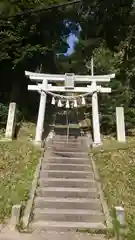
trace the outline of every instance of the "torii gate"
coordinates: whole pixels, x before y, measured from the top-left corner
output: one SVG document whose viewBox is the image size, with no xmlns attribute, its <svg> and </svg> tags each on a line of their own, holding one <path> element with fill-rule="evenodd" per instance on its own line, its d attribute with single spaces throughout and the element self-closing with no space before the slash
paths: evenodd
<svg viewBox="0 0 135 240">
<path fill-rule="evenodd" d="M 45 116 L 46 104 L 46 100 L 47 94 L 56 92 L 73 93 L 81 93 L 92 94 L 92 112 L 93 132 L 94 141 L 93 144 L 96 145 L 101 144 L 100 129 L 99 117 L 98 106 L 98 99 L 97 92 L 106 93 L 111 93 L 111 88 L 103 87 L 101 85 L 97 85 L 97 83 L 111 82 L 110 81 L 110 79 L 114 78 L 116 74 L 106 75 L 84 75 L 64 74 L 49 74 L 37 73 L 26 71 L 25 70 L 25 75 L 31 79 L 29 80 L 31 80 L 37 83 L 38 84 L 32 85 L 28 85 L 28 90 L 37 91 L 40 93 L 40 100 L 38 116 L 37 123 L 35 141 L 36 145 L 42 142 L 42 137 L 44 121 Z M 75 83 L 88 83 L 90 84 L 91 81 L 91 84 L 86 87 L 79 87 L 75 86 Z M 65 85 L 61 86 L 53 86 L 52 84 L 58 82 L 65 82 Z"/>
</svg>

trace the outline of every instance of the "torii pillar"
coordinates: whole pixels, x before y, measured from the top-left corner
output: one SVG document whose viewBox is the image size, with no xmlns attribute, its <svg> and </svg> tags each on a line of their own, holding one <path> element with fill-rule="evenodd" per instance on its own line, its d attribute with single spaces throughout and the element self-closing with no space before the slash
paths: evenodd
<svg viewBox="0 0 135 240">
<path fill-rule="evenodd" d="M 98 97 L 97 92 L 94 92 L 92 95 L 92 117 L 93 133 L 93 144 L 92 142 L 93 147 L 95 147 L 99 145 L 101 145 L 100 127 L 99 115 L 98 102 Z M 91 59 L 91 75 L 94 76 L 94 71 L 93 56 Z M 93 80 L 92 85 L 96 90 L 96 81 Z"/>
<path fill-rule="evenodd" d="M 43 91 L 41 91 L 40 96 L 40 101 L 38 115 L 37 124 L 36 131 L 35 142 L 34 140 L 35 144 L 41 144 L 42 140 L 43 131 L 44 125 L 45 114 L 46 106 L 46 102 L 47 94 Z M 46 90 L 47 88 L 48 83 L 47 79 L 44 79 L 43 81 L 43 85 Z"/>
<path fill-rule="evenodd" d="M 98 97 L 97 92 L 96 92 L 92 94 L 92 117 L 93 133 L 93 147 L 96 146 L 101 145 L 100 127 L 99 115 L 98 104 Z"/>
</svg>

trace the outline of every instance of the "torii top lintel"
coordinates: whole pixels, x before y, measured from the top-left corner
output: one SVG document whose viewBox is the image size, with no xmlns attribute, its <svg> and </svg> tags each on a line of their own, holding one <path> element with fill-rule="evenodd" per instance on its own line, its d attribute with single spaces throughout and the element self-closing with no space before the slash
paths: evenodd
<svg viewBox="0 0 135 240">
<path fill-rule="evenodd" d="M 65 81 L 65 75 L 63 74 L 49 74 L 37 73 L 33 72 L 25 71 L 25 75 L 29 77 L 30 79 L 31 80 L 37 82 L 41 82 L 45 79 L 49 81 L 47 82 L 56 82 L 63 81 L 61 82 Z M 110 78 L 111 79 L 115 77 L 115 74 L 111 74 L 107 75 L 93 75 L 95 76 L 87 75 L 75 75 L 75 77 L 74 81 L 77 82 L 88 83 L 93 81 L 98 82 L 110 82 Z"/>
</svg>

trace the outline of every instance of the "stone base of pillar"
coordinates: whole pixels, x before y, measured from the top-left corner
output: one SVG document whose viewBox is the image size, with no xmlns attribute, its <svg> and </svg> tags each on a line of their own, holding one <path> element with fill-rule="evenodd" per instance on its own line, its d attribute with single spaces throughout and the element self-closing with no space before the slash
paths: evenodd
<svg viewBox="0 0 135 240">
<path fill-rule="evenodd" d="M 50 132 L 45 140 L 41 141 L 32 140 L 34 141 L 32 141 L 34 145 L 39 147 L 44 148 L 46 144 L 48 147 L 51 142 L 52 144 L 53 139 L 55 135 L 54 131 L 53 130 L 51 131 Z"/>
<path fill-rule="evenodd" d="M 123 143 L 127 143 L 127 142 L 126 138 L 125 140 L 117 140 L 117 142 L 121 143 L 125 144 Z"/>
<path fill-rule="evenodd" d="M 32 140 L 32 142 L 35 146 L 39 147 L 43 147 L 43 141 L 40 141 Z"/>
<path fill-rule="evenodd" d="M 10 142 L 14 140 L 11 138 L 2 138 L 1 140 L 0 138 L 0 142 Z"/>
<path fill-rule="evenodd" d="M 93 148 L 101 146 L 103 143 L 102 142 L 98 143 L 96 142 L 92 142 L 92 146 Z"/>
</svg>

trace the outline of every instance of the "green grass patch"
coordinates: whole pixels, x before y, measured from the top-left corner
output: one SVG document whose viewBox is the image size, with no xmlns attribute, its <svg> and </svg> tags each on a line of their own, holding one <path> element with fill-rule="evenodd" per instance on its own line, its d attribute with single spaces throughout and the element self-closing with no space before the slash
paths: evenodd
<svg viewBox="0 0 135 240">
<path fill-rule="evenodd" d="M 105 150 L 105 152 L 114 151 L 118 149 L 120 150 L 121 148 L 121 150 L 126 149 L 128 149 L 128 143 L 121 143 L 115 140 L 103 140 L 103 144 L 100 146 L 93 148 L 92 147 L 92 152 L 95 154 L 100 152 L 104 152 Z"/>
<path fill-rule="evenodd" d="M 93 154 L 95 161 L 97 167 L 100 175 L 103 189 L 109 208 L 111 209 L 115 206 L 119 206 L 119 205 L 123 206 L 126 212 L 126 216 L 129 230 L 127 239 L 135 239 L 135 137 L 129 137 L 127 143 L 128 144 L 120 144 L 113 140 L 104 140 L 104 145 L 99 148 L 93 150 Z"/>
<path fill-rule="evenodd" d="M 3 222 L 4 220 L 9 218 L 11 210 L 12 205 L 17 204 L 23 203 L 23 204 L 27 201 L 28 197 L 28 193 L 30 189 L 34 174 L 36 166 L 41 155 L 41 150 L 33 146 L 29 139 L 33 136 L 35 129 L 34 124 L 23 124 L 21 129 L 19 133 L 18 139 L 11 142 L 0 142 L 0 222 Z"/>
</svg>

